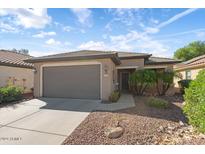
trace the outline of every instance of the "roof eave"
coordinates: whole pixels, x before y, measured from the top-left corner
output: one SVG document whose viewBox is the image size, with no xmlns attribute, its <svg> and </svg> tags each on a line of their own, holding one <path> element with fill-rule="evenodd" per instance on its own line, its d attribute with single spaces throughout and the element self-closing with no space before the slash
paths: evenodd
<svg viewBox="0 0 205 154">
<path fill-rule="evenodd" d="M 172 61 L 168 62 L 169 61 L 165 62 L 145 62 L 145 65 L 154 65 L 167 64 L 176 64 L 182 62 L 180 61 Z"/>
<path fill-rule="evenodd" d="M 148 58 L 152 56 L 150 53 L 149 55 L 145 55 L 137 56 L 129 56 L 119 57 L 120 60 L 127 59 L 135 59 L 144 58 Z"/>
<path fill-rule="evenodd" d="M 34 63 L 43 62 L 54 61 L 58 61 L 73 60 L 80 60 L 95 59 L 110 58 L 111 58 L 114 63 L 118 65 L 120 64 L 120 61 L 116 53 L 112 54 L 100 55 L 95 55 L 81 56 L 65 57 L 45 58 L 37 58 L 24 60 L 25 62 Z"/>
<path fill-rule="evenodd" d="M 0 62 L 0 66 L 16 67 L 23 68 L 33 69 L 35 67 L 31 66 L 24 65 L 16 64 L 8 63 Z"/>
</svg>

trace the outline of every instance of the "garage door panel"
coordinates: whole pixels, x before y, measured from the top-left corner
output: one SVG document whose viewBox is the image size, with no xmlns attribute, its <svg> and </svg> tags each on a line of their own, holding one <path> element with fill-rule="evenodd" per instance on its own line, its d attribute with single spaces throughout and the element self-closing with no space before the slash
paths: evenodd
<svg viewBox="0 0 205 154">
<path fill-rule="evenodd" d="M 56 97 L 69 98 L 90 99 L 100 99 L 100 65 L 85 65 L 81 66 L 77 65 L 79 66 L 65 66 L 45 67 L 43 69 L 43 96 L 46 97 Z"/>
</svg>

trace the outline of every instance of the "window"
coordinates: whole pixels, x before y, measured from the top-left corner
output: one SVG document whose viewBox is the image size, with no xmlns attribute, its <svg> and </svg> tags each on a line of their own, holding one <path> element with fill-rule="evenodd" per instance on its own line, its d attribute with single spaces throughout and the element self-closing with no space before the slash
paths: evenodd
<svg viewBox="0 0 205 154">
<path fill-rule="evenodd" d="M 186 79 L 191 79 L 191 71 L 189 70 L 187 71 L 186 72 Z"/>
</svg>

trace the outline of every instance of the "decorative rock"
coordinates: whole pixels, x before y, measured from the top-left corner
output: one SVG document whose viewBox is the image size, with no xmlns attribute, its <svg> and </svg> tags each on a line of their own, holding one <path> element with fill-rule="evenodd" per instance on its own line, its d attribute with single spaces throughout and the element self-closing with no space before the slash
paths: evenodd
<svg viewBox="0 0 205 154">
<path fill-rule="evenodd" d="M 166 127 L 170 130 L 175 130 L 175 127 L 170 126 Z"/>
<path fill-rule="evenodd" d="M 200 133 L 199 136 L 201 139 L 205 139 L 205 134 Z"/>
<path fill-rule="evenodd" d="M 185 124 L 181 121 L 179 121 L 179 125 L 181 126 L 185 126 Z"/>
<path fill-rule="evenodd" d="M 182 138 L 184 135 L 180 133 L 180 134 L 177 135 Z"/>
<path fill-rule="evenodd" d="M 115 126 L 115 127 L 119 127 L 120 126 L 120 122 L 118 121 L 116 121 Z"/>
<path fill-rule="evenodd" d="M 171 135 L 172 134 L 174 133 L 170 130 L 168 130 L 167 133 Z"/>
<path fill-rule="evenodd" d="M 158 132 L 164 132 L 164 127 L 162 126 L 160 126 L 158 130 Z"/>
<path fill-rule="evenodd" d="M 123 133 L 124 131 L 122 127 L 109 127 L 111 128 L 107 128 L 104 133 L 105 133 L 105 134 L 107 137 L 112 139 L 120 137 Z"/>
</svg>

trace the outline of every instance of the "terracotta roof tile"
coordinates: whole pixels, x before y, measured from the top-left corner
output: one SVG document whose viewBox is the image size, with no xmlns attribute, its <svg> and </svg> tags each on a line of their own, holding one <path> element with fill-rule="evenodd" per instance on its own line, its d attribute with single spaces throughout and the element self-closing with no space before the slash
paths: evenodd
<svg viewBox="0 0 205 154">
<path fill-rule="evenodd" d="M 179 64 L 175 65 L 175 69 L 183 69 L 187 68 L 198 67 L 200 65 L 201 65 L 205 64 L 205 55 L 201 55 L 203 56 L 199 56 L 192 59 Z"/>
<path fill-rule="evenodd" d="M 31 56 L 23 54 L 10 51 L 4 50 L 0 50 L 0 65 L 4 65 L 11 66 L 21 67 L 32 68 L 33 66 L 33 64 L 25 62 L 23 61 L 26 59 L 32 58 Z"/>
<path fill-rule="evenodd" d="M 145 61 L 145 64 L 150 64 L 165 63 L 178 63 L 182 61 L 178 60 L 172 59 L 171 58 L 157 57 L 150 57 L 149 59 Z"/>
</svg>

